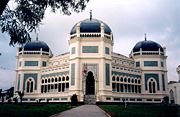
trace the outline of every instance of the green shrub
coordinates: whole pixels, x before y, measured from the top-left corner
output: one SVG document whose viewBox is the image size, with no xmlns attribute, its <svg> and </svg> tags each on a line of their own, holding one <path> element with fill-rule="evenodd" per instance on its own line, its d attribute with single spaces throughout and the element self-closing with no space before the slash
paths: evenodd
<svg viewBox="0 0 180 117">
<path fill-rule="evenodd" d="M 76 106 L 78 102 L 77 95 L 75 94 L 74 93 L 71 97 L 71 105 Z"/>
<path fill-rule="evenodd" d="M 162 98 L 164 99 L 163 100 L 165 104 L 169 104 L 169 98 L 170 97 L 166 96 Z"/>
</svg>

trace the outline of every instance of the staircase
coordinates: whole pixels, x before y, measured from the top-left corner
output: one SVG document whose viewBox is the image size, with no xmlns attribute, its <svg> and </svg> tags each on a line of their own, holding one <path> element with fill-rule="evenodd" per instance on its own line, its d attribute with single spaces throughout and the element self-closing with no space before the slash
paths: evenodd
<svg viewBox="0 0 180 117">
<path fill-rule="evenodd" d="M 96 96 L 94 95 L 84 95 L 84 104 L 95 105 L 96 103 Z"/>
</svg>

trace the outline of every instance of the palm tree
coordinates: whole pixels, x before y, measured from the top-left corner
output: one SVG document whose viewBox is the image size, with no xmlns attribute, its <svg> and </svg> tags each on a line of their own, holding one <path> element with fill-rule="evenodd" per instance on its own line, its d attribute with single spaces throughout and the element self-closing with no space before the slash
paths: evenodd
<svg viewBox="0 0 180 117">
<path fill-rule="evenodd" d="M 6 100 L 8 100 L 8 103 L 11 103 L 12 99 L 12 98 L 14 95 L 14 87 L 12 87 L 10 88 L 4 91 L 7 91 L 5 92 Z"/>
<path fill-rule="evenodd" d="M 14 93 L 14 87 L 12 87 L 10 88 L 4 91 L 6 91 L 6 99 L 11 99 L 9 98 L 13 97 Z"/>
<path fill-rule="evenodd" d="M 23 98 L 24 94 L 23 90 L 22 92 L 20 91 L 16 91 L 16 94 L 17 92 L 20 98 L 20 102 L 22 103 Z"/>
</svg>

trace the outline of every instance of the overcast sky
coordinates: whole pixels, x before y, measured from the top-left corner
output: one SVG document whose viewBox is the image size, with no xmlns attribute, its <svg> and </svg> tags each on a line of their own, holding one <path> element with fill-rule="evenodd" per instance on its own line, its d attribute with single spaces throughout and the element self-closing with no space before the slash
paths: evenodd
<svg viewBox="0 0 180 117">
<path fill-rule="evenodd" d="M 144 33 L 148 34 L 147 35 L 147 40 L 152 40 L 167 48 L 167 56 L 168 80 L 178 80 L 178 76 L 176 72 L 176 68 L 180 63 L 180 6 L 179 8 L 180 2 L 179 0 L 90 0 L 86 8 L 83 12 L 79 13 L 74 13 L 70 16 L 63 15 L 59 12 L 54 13 L 47 11 L 39 31 L 39 40 L 43 40 L 48 44 L 52 51 L 55 56 L 68 51 L 68 35 L 71 29 L 76 23 L 89 17 L 89 11 L 92 10 L 92 17 L 101 20 L 109 25 L 113 33 L 114 39 L 114 44 L 113 51 L 124 55 L 128 56 L 135 44 L 140 41 L 144 40 Z M 17 50 L 16 47 L 9 47 L 9 36 L 5 34 L 0 34 L 0 51 L 2 54 L 0 57 L 0 88 L 6 89 L 14 85 L 15 77 L 16 58 L 15 58 Z M 33 38 L 35 41 L 35 36 Z"/>
</svg>

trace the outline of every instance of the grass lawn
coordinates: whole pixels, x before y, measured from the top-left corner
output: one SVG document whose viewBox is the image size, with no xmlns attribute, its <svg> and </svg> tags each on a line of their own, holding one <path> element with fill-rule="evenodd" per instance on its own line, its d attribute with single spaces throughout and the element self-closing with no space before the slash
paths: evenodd
<svg viewBox="0 0 180 117">
<path fill-rule="evenodd" d="M 67 110 L 71 108 L 71 105 L 67 104 L 0 104 L 0 117 L 47 117 L 54 114 Z"/>
<path fill-rule="evenodd" d="M 122 105 L 100 105 L 98 106 L 107 112 L 113 117 L 180 117 L 180 106 L 167 106 L 158 104 L 154 105 L 150 104 L 149 105 L 145 104 L 147 105 L 128 105 L 126 110 L 125 108 L 124 110 L 124 106 Z"/>
</svg>

